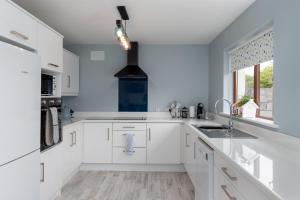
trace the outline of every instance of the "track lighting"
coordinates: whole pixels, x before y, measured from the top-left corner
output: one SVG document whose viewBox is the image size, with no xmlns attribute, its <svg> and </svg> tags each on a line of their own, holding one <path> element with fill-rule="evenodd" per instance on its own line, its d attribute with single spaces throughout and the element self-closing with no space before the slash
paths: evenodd
<svg viewBox="0 0 300 200">
<path fill-rule="evenodd" d="M 126 21 L 130 19 L 129 18 L 125 7 L 126 6 L 117 6 L 118 12 L 119 10 L 120 16 L 121 16 L 122 20 L 117 20 L 116 19 L 116 24 L 115 33 L 121 46 L 123 46 L 125 50 L 129 50 L 130 48 L 130 42 L 126 32 Z M 122 21 L 123 20 L 125 21 L 125 29 L 122 23 Z"/>
</svg>

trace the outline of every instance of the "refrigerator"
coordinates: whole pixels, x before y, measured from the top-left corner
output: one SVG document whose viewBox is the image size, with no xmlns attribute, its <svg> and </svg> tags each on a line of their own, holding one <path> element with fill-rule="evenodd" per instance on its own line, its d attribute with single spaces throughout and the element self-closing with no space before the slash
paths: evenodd
<svg viewBox="0 0 300 200">
<path fill-rule="evenodd" d="M 40 159 L 40 83 L 40 59 L 36 52 L 32 52 L 4 42 L 0 42 L 0 68 L 1 72 L 0 83 L 0 138 L 0 200 L 39 200 Z"/>
</svg>

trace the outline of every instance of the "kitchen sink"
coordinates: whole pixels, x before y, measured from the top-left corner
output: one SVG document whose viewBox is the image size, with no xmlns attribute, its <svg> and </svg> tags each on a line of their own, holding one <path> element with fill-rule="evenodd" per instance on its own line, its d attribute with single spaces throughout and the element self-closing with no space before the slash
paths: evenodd
<svg viewBox="0 0 300 200">
<path fill-rule="evenodd" d="M 245 139 L 257 139 L 257 137 L 236 129 L 229 130 L 227 126 L 224 125 L 220 126 L 200 126 L 194 125 L 195 127 L 208 137 L 211 138 L 226 138 Z"/>
</svg>

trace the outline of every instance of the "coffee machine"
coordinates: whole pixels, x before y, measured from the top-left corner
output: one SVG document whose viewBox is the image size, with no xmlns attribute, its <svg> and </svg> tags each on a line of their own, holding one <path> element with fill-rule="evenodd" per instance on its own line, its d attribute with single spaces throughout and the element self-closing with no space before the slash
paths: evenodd
<svg viewBox="0 0 300 200">
<path fill-rule="evenodd" d="M 205 111 L 204 104 L 202 103 L 198 103 L 197 106 L 197 119 L 205 119 Z"/>
</svg>

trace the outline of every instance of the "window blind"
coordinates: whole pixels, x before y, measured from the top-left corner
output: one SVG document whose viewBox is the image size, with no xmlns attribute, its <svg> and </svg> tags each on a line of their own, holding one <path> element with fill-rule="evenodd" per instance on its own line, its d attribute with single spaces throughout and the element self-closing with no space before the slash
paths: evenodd
<svg viewBox="0 0 300 200">
<path fill-rule="evenodd" d="M 230 53 L 231 71 L 233 72 L 237 70 L 241 69 L 255 65 L 271 60 L 273 60 L 274 55 L 273 40 L 273 31 L 270 31 L 241 47 L 237 49 Z"/>
</svg>

